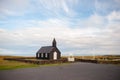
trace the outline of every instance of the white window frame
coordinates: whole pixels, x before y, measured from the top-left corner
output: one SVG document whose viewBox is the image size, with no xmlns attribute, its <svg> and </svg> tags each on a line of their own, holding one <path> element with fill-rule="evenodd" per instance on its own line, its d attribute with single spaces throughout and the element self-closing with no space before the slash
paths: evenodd
<svg viewBox="0 0 120 80">
<path fill-rule="evenodd" d="M 41 53 L 41 57 L 43 58 L 43 53 Z"/>
<path fill-rule="evenodd" d="M 46 53 L 45 55 L 46 59 L 48 57 L 48 53 Z"/>
</svg>

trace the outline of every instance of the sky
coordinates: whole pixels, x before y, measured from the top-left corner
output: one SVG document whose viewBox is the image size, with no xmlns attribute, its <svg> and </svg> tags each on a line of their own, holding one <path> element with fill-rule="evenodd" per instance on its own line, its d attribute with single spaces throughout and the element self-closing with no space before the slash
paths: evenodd
<svg viewBox="0 0 120 80">
<path fill-rule="evenodd" d="M 120 55 L 120 0 L 0 0 L 0 55 L 31 56 L 35 56 L 37 51 L 38 51 L 41 46 L 51 46 L 53 38 L 55 38 L 57 42 L 57 46 L 60 50 L 62 55 L 67 55 L 71 54 L 80 56 L 83 55 Z"/>
</svg>

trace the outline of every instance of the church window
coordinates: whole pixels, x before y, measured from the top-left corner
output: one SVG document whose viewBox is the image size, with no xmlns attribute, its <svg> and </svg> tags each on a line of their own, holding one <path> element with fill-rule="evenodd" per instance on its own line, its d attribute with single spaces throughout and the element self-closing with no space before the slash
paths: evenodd
<svg viewBox="0 0 120 80">
<path fill-rule="evenodd" d="M 45 55 L 46 59 L 48 55 L 48 54 L 47 52 Z"/>
<path fill-rule="evenodd" d="M 43 57 L 43 53 L 41 53 L 41 57 Z"/>
</svg>

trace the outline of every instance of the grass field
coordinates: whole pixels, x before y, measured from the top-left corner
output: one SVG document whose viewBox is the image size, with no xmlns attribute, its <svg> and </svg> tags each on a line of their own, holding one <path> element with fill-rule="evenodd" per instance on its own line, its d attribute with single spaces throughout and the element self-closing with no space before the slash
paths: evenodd
<svg viewBox="0 0 120 80">
<path fill-rule="evenodd" d="M 47 66 L 51 66 L 56 65 L 54 66 L 59 65 L 60 65 L 62 64 L 51 64 L 39 65 L 27 63 L 15 61 L 8 61 L 3 59 L 6 58 L 23 58 L 36 60 L 35 57 L 30 58 L 32 57 L 25 57 L 11 56 L 0 56 L 0 70 L 5 70 L 14 69 L 23 68 L 34 67 Z M 101 63 L 111 63 L 112 64 L 114 60 L 116 62 L 117 61 L 118 65 L 120 65 L 120 63 L 119 64 L 118 62 L 120 62 L 120 57 L 120 56 L 96 56 L 95 59 L 99 61 Z M 75 56 L 75 58 L 82 59 L 93 59 L 93 57 L 91 56 L 83 56 L 85 57 L 81 56 Z M 61 57 L 64 58 L 68 58 L 66 57 Z M 65 64 L 67 63 L 63 63 L 62 65 Z"/>
<path fill-rule="evenodd" d="M 94 60 L 98 62 L 96 63 L 103 64 L 109 64 L 120 65 L 120 55 L 101 55 L 99 56 L 74 56 L 75 59 L 80 60 L 80 59 L 85 60 Z M 64 58 L 67 58 L 67 56 L 64 56 Z"/>
<path fill-rule="evenodd" d="M 24 68 L 37 67 L 51 66 L 54 66 L 65 65 L 69 63 L 65 63 L 59 64 L 61 63 L 50 64 L 40 65 L 27 63 L 16 61 L 12 61 L 4 60 L 4 58 L 25 58 L 29 60 L 36 60 L 35 57 L 26 57 L 12 56 L 0 56 L 0 70 L 8 70 L 13 69 Z"/>
<path fill-rule="evenodd" d="M 8 61 L 3 59 L 6 58 L 12 58 L 13 56 L 0 56 L 0 70 L 14 69 L 21 68 L 33 67 L 37 67 L 38 65 L 26 63 L 14 61 Z M 14 56 L 14 59 L 15 57 L 18 58 L 20 57 Z"/>
<path fill-rule="evenodd" d="M 74 56 L 74 58 L 81 59 L 89 59 L 92 60 L 90 59 L 103 60 L 120 60 L 120 55 L 103 55 L 99 56 Z M 67 56 L 64 56 L 64 58 L 67 58 Z"/>
</svg>

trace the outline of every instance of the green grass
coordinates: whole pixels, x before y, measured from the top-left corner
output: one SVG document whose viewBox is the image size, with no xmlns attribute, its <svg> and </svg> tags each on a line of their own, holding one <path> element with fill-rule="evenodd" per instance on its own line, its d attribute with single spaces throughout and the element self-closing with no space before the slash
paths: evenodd
<svg viewBox="0 0 120 80">
<path fill-rule="evenodd" d="M 33 67 L 37 67 L 38 65 L 26 63 L 14 61 L 8 61 L 4 60 L 1 62 L 0 60 L 0 70 L 6 70 L 13 69 L 24 68 Z"/>
<path fill-rule="evenodd" d="M 54 64 L 50 64 L 38 65 L 26 63 L 14 61 L 6 61 L 9 62 L 5 65 L 6 64 L 2 65 L 0 63 L 0 70 L 9 70 L 13 69 L 26 68 L 38 67 L 42 67 L 53 66 L 57 66 L 69 64 L 70 63 L 61 63 L 63 64 L 58 63 Z"/>
<path fill-rule="evenodd" d="M 54 64 L 48 64 L 40 65 L 27 63 L 15 61 L 8 61 L 3 59 L 6 58 L 12 58 L 10 57 L 15 58 L 17 57 L 11 56 L 0 56 L 0 70 L 9 70 L 14 69 L 25 68 L 38 67 L 51 66 L 56 66 L 68 64 L 69 63 L 61 63 L 63 64 L 58 63 Z"/>
<path fill-rule="evenodd" d="M 8 70 L 13 69 L 24 68 L 33 67 L 37 67 L 38 65 L 26 63 L 15 61 L 8 61 L 3 59 L 6 58 L 12 58 L 10 57 L 16 58 L 16 56 L 0 56 L 0 70 Z"/>
</svg>

